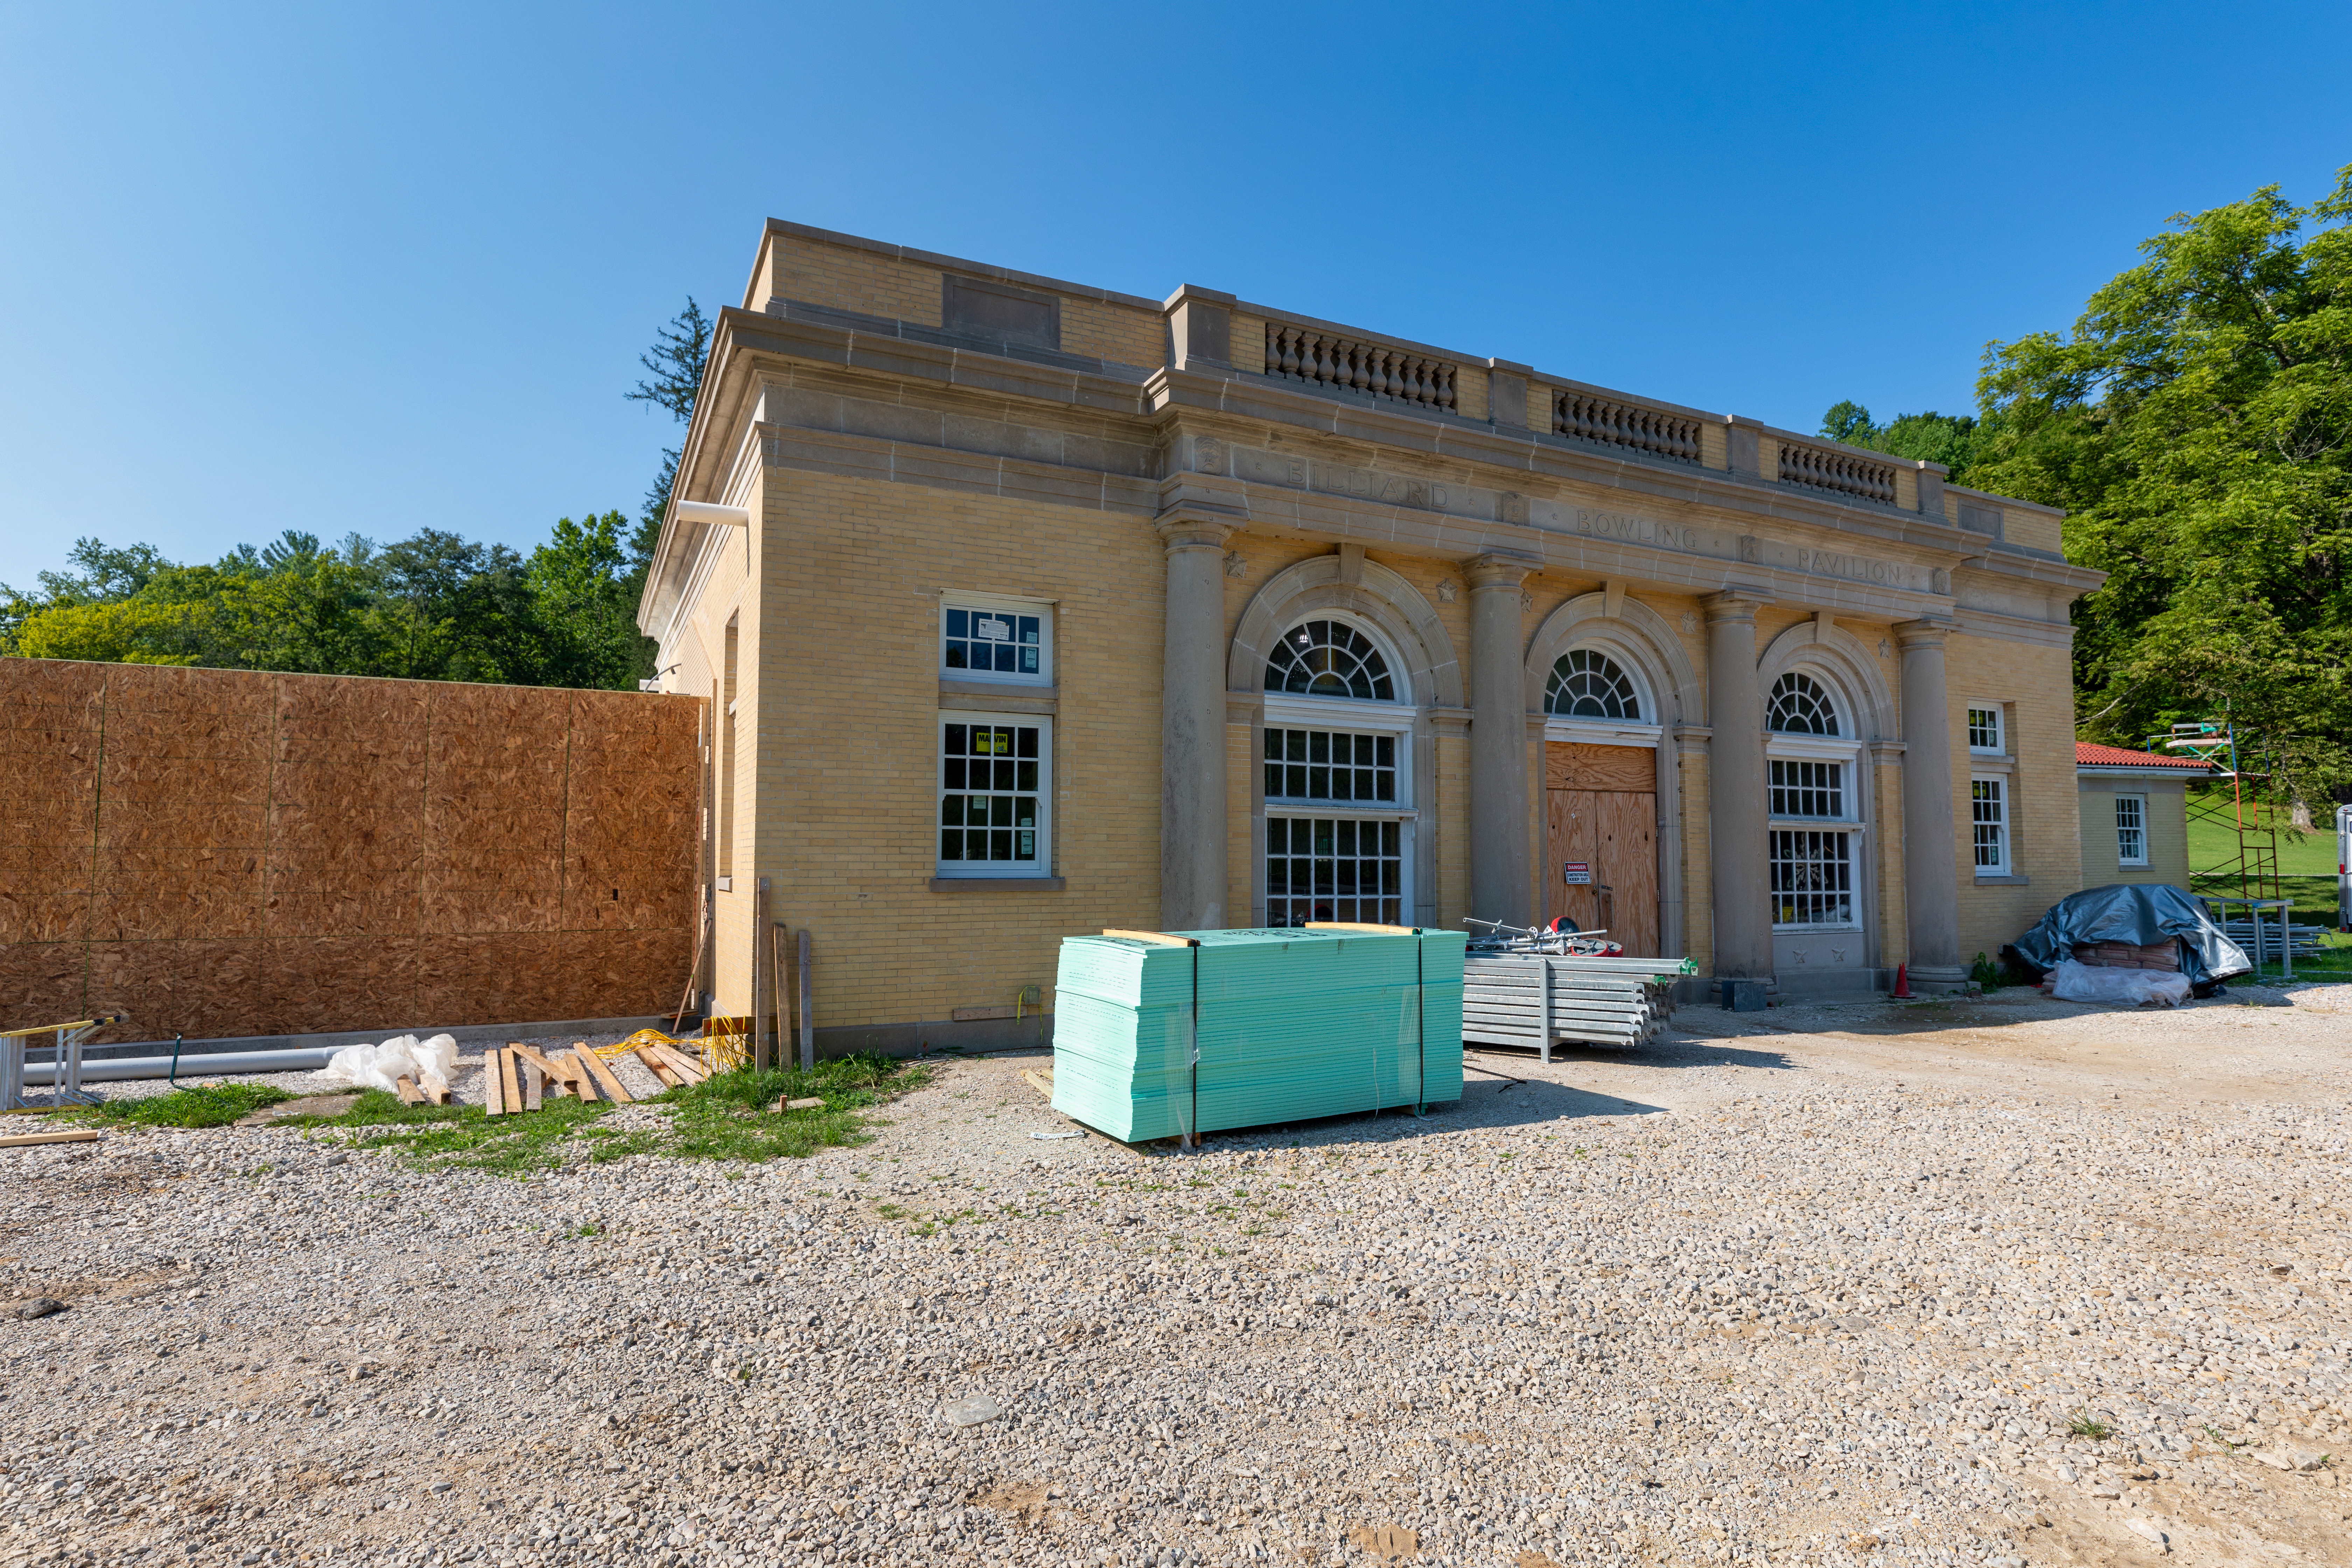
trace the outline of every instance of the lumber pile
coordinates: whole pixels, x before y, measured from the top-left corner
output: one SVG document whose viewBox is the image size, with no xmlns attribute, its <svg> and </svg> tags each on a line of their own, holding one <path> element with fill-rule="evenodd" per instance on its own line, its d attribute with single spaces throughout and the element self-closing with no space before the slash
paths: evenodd
<svg viewBox="0 0 2352 1568">
<path fill-rule="evenodd" d="M 629 1104 L 635 1100 L 601 1056 L 583 1041 L 551 1058 L 517 1041 L 485 1053 L 484 1101 L 487 1116 L 497 1117 L 542 1109 L 549 1099 L 568 1097 L 593 1103 Z"/>
<path fill-rule="evenodd" d="M 1636 1046 L 1656 1037 L 1666 1026 L 1673 1010 L 1673 986 L 1679 975 L 1696 968 L 1691 962 L 1513 952 L 1468 955 L 1464 963 L 1462 1034 L 1465 1041 L 1535 1048 L 1547 1062 L 1551 1045 L 1566 1043 Z"/>
<path fill-rule="evenodd" d="M 1107 933 L 1064 939 L 1059 958 L 1052 1103 L 1055 1110 L 1125 1142 L 1456 1100 L 1462 1093 L 1461 980 L 1465 933 L 1403 928 L 1307 929 Z"/>
</svg>

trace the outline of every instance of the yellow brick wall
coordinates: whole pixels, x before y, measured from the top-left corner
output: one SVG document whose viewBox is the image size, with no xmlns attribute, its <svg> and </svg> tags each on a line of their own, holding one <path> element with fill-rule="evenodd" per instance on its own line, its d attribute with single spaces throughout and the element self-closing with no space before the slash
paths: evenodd
<svg viewBox="0 0 2352 1568">
<path fill-rule="evenodd" d="M 1227 847 L 1228 876 L 1224 921 L 1228 927 L 1251 927 L 1262 922 L 1254 894 L 1255 869 L 1253 844 L 1254 816 L 1250 807 L 1255 795 L 1251 767 L 1253 739 L 1251 726 L 1229 722 L 1226 728 Z"/>
<path fill-rule="evenodd" d="M 1265 319 L 1235 313 L 1231 317 L 1230 342 L 1232 362 L 1239 370 L 1254 373 L 1264 373 Z"/>
<path fill-rule="evenodd" d="M 2030 928 L 2048 907 L 2083 886 L 2081 814 L 2074 760 L 2073 690 L 2068 650 L 1956 634 L 1947 644 L 1948 726 L 1953 769 L 1953 845 L 1958 864 L 1959 930 L 1964 963 L 1980 951 L 1990 955 Z M 2000 701 L 2008 716 L 2008 745 L 2016 763 L 2009 786 L 2013 865 L 2027 885 L 1979 885 L 1976 879 L 1969 807 L 1971 766 L 1965 714 L 1972 701 Z"/>
<path fill-rule="evenodd" d="M 1918 470 L 1906 465 L 1897 465 L 1895 471 L 1895 506 L 1903 510 L 1916 511 L 1918 507 Z"/>
<path fill-rule="evenodd" d="M 1874 821 L 1873 837 L 1876 858 L 1875 906 L 1880 966 L 1889 968 L 1908 963 L 1906 886 L 1904 868 L 1903 794 L 1900 755 L 1874 768 Z"/>
<path fill-rule="evenodd" d="M 699 984 L 719 994 L 720 1012 L 732 1015 L 749 1012 L 753 916 L 750 896 L 756 836 L 759 744 L 759 696 L 755 659 L 760 639 L 757 607 L 747 603 L 751 572 L 759 557 L 760 541 L 746 541 L 741 531 L 730 529 L 714 568 L 688 618 L 689 634 L 677 655 L 685 667 L 668 678 L 671 689 L 693 693 L 711 701 L 706 737 L 712 785 L 706 798 L 707 833 L 714 842 L 720 826 L 718 768 L 726 754 L 722 742 L 728 721 L 721 693 L 727 622 L 740 611 L 738 642 L 738 741 L 732 783 L 737 793 L 733 821 L 734 891 L 714 895 L 712 931 L 706 937 Z M 756 512 L 761 504 L 756 479 L 751 494 L 740 500 Z M 706 845 L 703 864 L 709 865 L 709 846 Z"/>
<path fill-rule="evenodd" d="M 2062 552 L 2062 519 L 2019 508 L 2004 508 L 2004 537 L 2009 542 L 2033 548 L 2054 552 Z"/>
<path fill-rule="evenodd" d="M 1466 735 L 1440 736 L 1436 739 L 1434 828 L 1437 837 L 1437 923 L 1445 929 L 1461 930 L 1465 917 L 1475 913 L 1469 907 L 1469 847 L 1467 819 L 1469 795 L 1469 746 Z"/>
<path fill-rule="evenodd" d="M 2177 788 L 2168 789 L 2116 777 L 2092 775 L 2078 785 L 2083 885 L 2095 887 L 2122 883 L 2163 883 L 2187 888 L 2190 871 L 2186 840 L 2185 795 Z M 2117 795 L 2137 793 L 2145 796 L 2144 822 L 2148 865 L 2129 867 L 2121 866 L 2115 808 Z"/>
<path fill-rule="evenodd" d="M 761 778 L 754 859 L 775 880 L 777 914 L 813 931 L 819 1026 L 945 1019 L 958 1006 L 1011 1003 L 1019 985 L 1040 984 L 1049 1003 L 1061 935 L 1158 923 L 1162 548 L 1142 519 L 786 469 L 770 469 L 761 499 L 763 641 L 757 647 Z M 1065 890 L 935 892 L 939 680 L 935 616 L 941 588 L 1054 599 L 1056 680 L 1052 840 Z M 721 966 L 723 1005 L 738 1006 L 749 993 L 746 970 Z M 749 950 L 748 911 L 730 929 L 731 944 Z"/>
<path fill-rule="evenodd" d="M 1455 413 L 1462 417 L 1483 422 L 1488 419 L 1490 404 L 1490 373 L 1483 367 L 1465 363 L 1457 365 L 1454 379 L 1456 400 Z"/>
<path fill-rule="evenodd" d="M 793 300 L 938 327 L 940 323 L 941 284 L 940 271 L 871 251 L 790 237 L 777 241 L 782 246 L 780 293 Z"/>
<path fill-rule="evenodd" d="M 1717 421 L 1710 420 L 1703 423 L 1700 429 L 1701 462 L 1703 467 L 1720 470 L 1727 468 L 1727 438 L 1725 427 Z"/>
<path fill-rule="evenodd" d="M 1157 367 L 1167 360 L 1167 320 L 1160 312 L 1110 302 L 1062 296 L 1060 308 L 1061 348 L 1065 353 L 1094 356 L 1139 367 Z"/>
</svg>

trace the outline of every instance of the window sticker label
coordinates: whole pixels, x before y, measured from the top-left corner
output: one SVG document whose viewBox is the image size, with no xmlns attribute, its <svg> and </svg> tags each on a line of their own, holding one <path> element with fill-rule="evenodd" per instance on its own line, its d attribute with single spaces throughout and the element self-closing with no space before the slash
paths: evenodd
<svg viewBox="0 0 2352 1568">
<path fill-rule="evenodd" d="M 992 641 L 1011 641 L 1013 637 L 1013 625 L 1007 620 L 992 616 L 982 616 L 973 617 L 973 636 L 980 640 Z"/>
</svg>

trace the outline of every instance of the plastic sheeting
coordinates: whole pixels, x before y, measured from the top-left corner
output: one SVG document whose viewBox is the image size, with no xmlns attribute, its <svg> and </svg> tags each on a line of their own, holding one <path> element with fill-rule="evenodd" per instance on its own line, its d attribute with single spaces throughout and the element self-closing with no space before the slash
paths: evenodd
<svg viewBox="0 0 2352 1568">
<path fill-rule="evenodd" d="M 414 1036 L 398 1037 L 377 1045 L 356 1045 L 336 1051 L 321 1074 L 330 1080 L 357 1088 L 396 1091 L 396 1079 L 406 1076 L 435 1096 L 447 1088 L 447 1078 L 456 1063 L 457 1045 L 453 1036 L 441 1033 L 420 1044 Z"/>
<path fill-rule="evenodd" d="M 2199 988 L 2253 970 L 2247 954 L 2225 935 L 2200 901 L 2179 887 L 2164 884 L 2126 884 L 2084 889 L 2054 904 L 2035 926 L 2013 943 L 2018 955 L 2040 970 L 2050 971 L 2071 960 L 2075 945 L 2116 942 L 2147 946 L 2174 936 L 2182 939 L 2183 976 Z"/>
<path fill-rule="evenodd" d="M 2058 999 L 2075 1002 L 2142 1005 L 2151 1004 L 2175 1007 L 2189 1000 L 2193 991 L 2189 979 L 2182 973 L 2093 966 L 2066 958 L 2052 968 L 2042 986 Z"/>
</svg>

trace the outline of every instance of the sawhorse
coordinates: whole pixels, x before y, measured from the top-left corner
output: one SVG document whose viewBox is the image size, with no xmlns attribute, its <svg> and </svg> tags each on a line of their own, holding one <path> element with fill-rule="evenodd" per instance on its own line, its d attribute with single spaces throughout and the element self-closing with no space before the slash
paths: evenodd
<svg viewBox="0 0 2352 1568">
<path fill-rule="evenodd" d="M 0 1112 L 35 1109 L 26 1098 L 25 1071 L 28 1038 L 55 1031 L 52 1104 L 100 1104 L 99 1097 L 80 1089 L 83 1046 L 91 1036 L 105 1026 L 125 1021 L 127 1015 L 107 1015 L 77 1022 L 0 1032 Z"/>
</svg>

